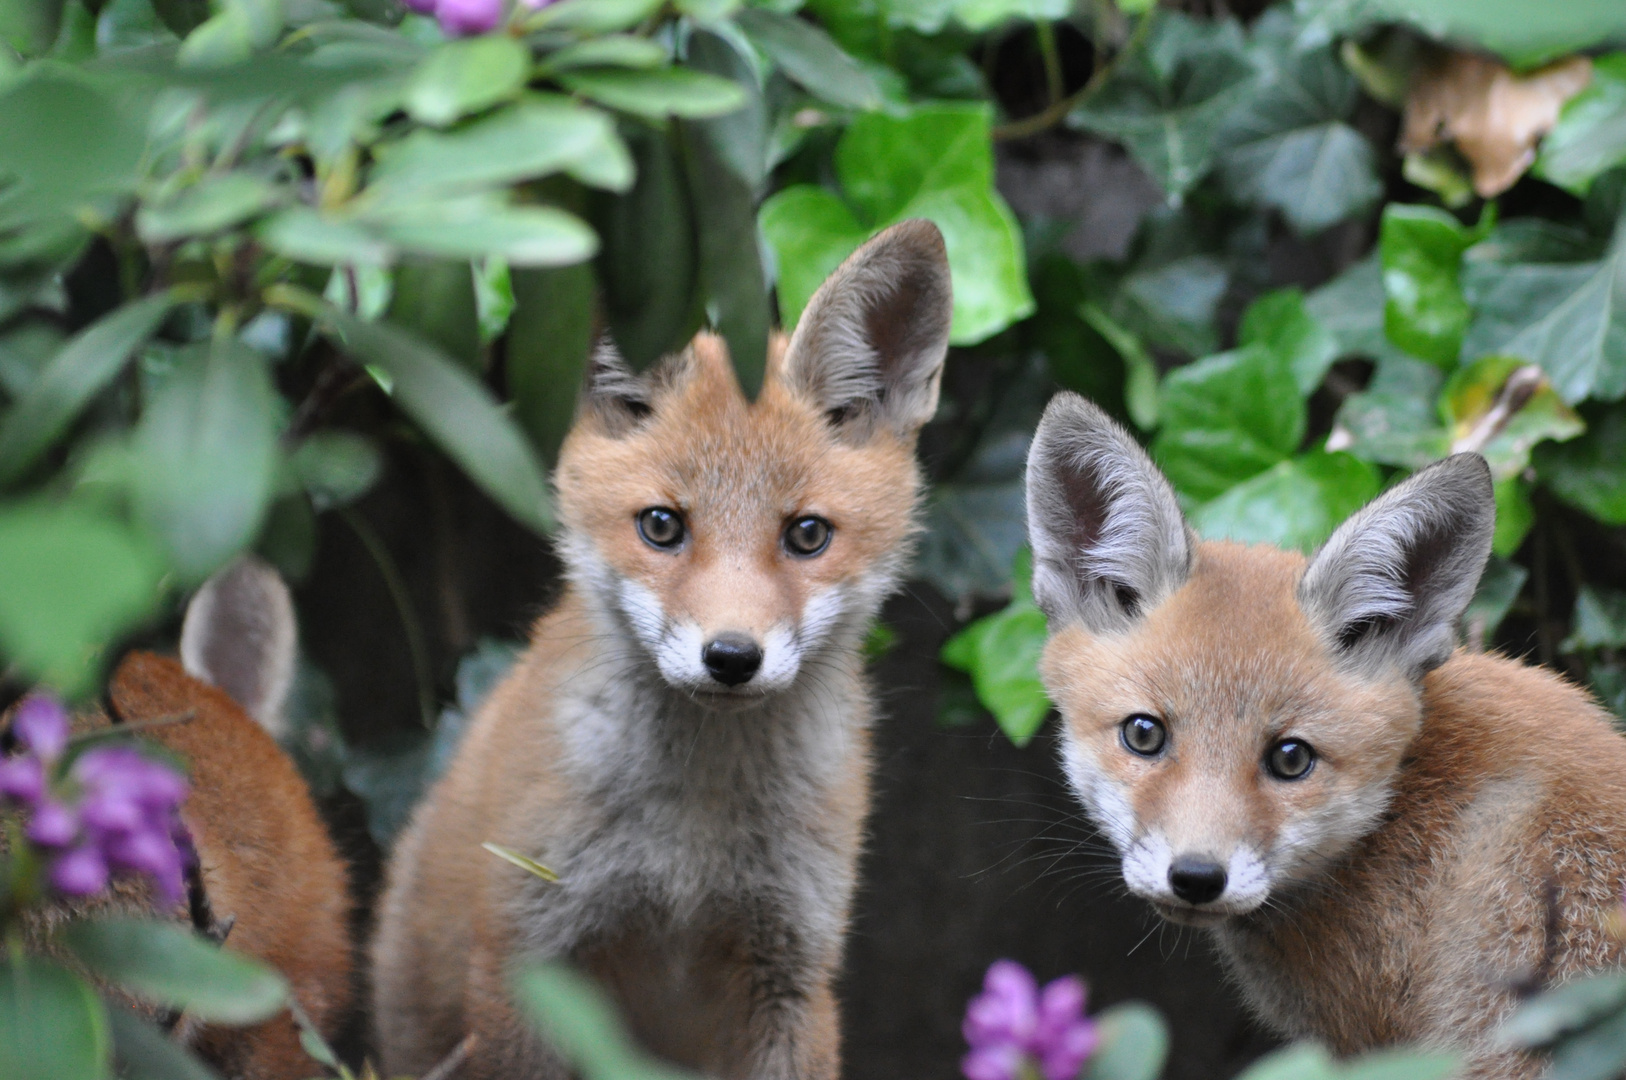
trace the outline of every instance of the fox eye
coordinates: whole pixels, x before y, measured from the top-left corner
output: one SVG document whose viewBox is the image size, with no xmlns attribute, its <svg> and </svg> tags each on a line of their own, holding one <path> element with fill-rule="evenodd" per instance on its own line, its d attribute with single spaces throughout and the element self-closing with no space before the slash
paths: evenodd
<svg viewBox="0 0 1626 1080">
<path fill-rule="evenodd" d="M 637 515 L 636 523 L 639 534 L 645 542 L 658 549 L 670 551 L 678 547 L 685 537 L 685 530 L 681 516 L 674 510 L 664 507 L 652 507 L 643 510 Z"/>
<path fill-rule="evenodd" d="M 1155 756 L 1161 752 L 1167 742 L 1167 733 L 1164 724 L 1159 720 L 1147 714 L 1134 714 L 1124 720 L 1120 727 L 1122 741 L 1127 748 L 1138 755 L 1149 757 Z"/>
<path fill-rule="evenodd" d="M 828 546 L 832 535 L 833 529 L 829 522 L 817 516 L 805 516 L 792 521 L 786 526 L 783 536 L 784 545 L 791 554 L 804 557 L 811 557 L 821 554 Z"/>
<path fill-rule="evenodd" d="M 1281 780 L 1298 780 L 1309 774 L 1316 761 L 1315 751 L 1308 743 L 1297 739 L 1284 739 L 1274 744 L 1267 753 L 1265 763 L 1271 774 Z"/>
</svg>

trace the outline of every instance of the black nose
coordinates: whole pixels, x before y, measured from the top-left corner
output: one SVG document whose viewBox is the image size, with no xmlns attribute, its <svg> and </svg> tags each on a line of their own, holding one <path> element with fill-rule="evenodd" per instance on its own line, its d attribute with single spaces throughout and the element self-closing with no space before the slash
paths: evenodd
<svg viewBox="0 0 1626 1080">
<path fill-rule="evenodd" d="M 1180 856 L 1173 861 L 1169 874 L 1170 887 L 1178 898 L 1190 904 L 1205 904 L 1219 897 L 1225 889 L 1227 878 L 1226 869 L 1218 863 L 1200 856 Z"/>
<path fill-rule="evenodd" d="M 706 644 L 702 653 L 703 662 L 714 679 L 727 686 L 735 686 L 748 682 L 759 669 L 762 661 L 762 653 L 755 641 L 743 635 L 733 634 L 723 634 Z"/>
</svg>

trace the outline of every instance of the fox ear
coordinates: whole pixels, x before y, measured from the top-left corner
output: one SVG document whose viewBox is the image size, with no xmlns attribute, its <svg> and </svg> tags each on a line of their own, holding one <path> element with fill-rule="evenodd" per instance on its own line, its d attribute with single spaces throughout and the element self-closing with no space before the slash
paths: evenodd
<svg viewBox="0 0 1626 1080">
<path fill-rule="evenodd" d="M 785 380 L 813 397 L 834 423 L 866 433 L 878 422 L 904 433 L 915 431 L 935 414 L 952 313 L 951 277 L 943 238 L 937 227 L 927 220 L 908 220 L 883 231 L 849 256 L 815 293 L 802 315 L 785 354 Z"/>
<path fill-rule="evenodd" d="M 619 437 L 632 429 L 652 413 L 652 396 L 649 384 L 628 366 L 609 337 L 605 334 L 596 342 L 589 357 L 582 387 L 581 408 L 595 414 L 611 436 Z"/>
<path fill-rule="evenodd" d="M 1491 474 L 1483 457 L 1465 452 L 1429 466 L 1375 500 L 1339 528 L 1311 561 L 1298 588 L 1299 601 L 1328 644 L 1364 671 L 1376 672 L 1393 664 L 1415 680 L 1447 659 L 1455 647 L 1457 624 L 1472 598 L 1491 549 L 1495 512 Z"/>
<path fill-rule="evenodd" d="M 189 602 L 183 624 L 180 647 L 183 665 L 188 673 L 227 692 L 273 735 L 281 735 L 284 722 L 282 712 L 292 681 L 297 648 L 297 632 L 290 592 L 275 569 L 258 558 L 247 554 L 210 577 Z"/>
<path fill-rule="evenodd" d="M 1122 630 L 1187 580 L 1193 543 L 1171 486 L 1134 439 L 1099 408 L 1076 394 L 1062 393 L 1052 398 L 1039 425 L 1028 454 L 1026 480 L 1029 537 L 1033 552 L 1033 590 L 1037 603 L 1052 620 L 1076 620 L 1095 633 Z"/>
</svg>

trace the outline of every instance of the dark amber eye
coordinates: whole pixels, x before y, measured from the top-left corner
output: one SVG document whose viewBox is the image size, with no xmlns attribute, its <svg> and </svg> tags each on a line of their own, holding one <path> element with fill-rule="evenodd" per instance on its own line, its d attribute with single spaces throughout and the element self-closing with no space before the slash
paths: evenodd
<svg viewBox="0 0 1626 1080">
<path fill-rule="evenodd" d="M 1273 745 L 1266 754 L 1266 766 L 1273 776 L 1283 780 L 1298 780 L 1308 775 L 1316 762 L 1315 750 L 1307 743 L 1296 739 L 1284 739 Z"/>
<path fill-rule="evenodd" d="M 1164 724 L 1159 720 L 1147 714 L 1133 714 L 1121 724 L 1121 735 L 1124 745 L 1136 754 L 1149 757 L 1159 754 L 1167 742 L 1167 733 Z"/>
<path fill-rule="evenodd" d="M 833 530 L 829 522 L 816 516 L 806 516 L 793 521 L 786 526 L 783 539 L 786 549 L 794 555 L 809 557 L 821 554 L 828 546 Z"/>
<path fill-rule="evenodd" d="M 669 550 L 677 548 L 684 540 L 685 530 L 681 516 L 674 510 L 664 507 L 651 507 L 640 512 L 636 520 L 638 531 L 643 540 L 658 549 Z"/>
</svg>

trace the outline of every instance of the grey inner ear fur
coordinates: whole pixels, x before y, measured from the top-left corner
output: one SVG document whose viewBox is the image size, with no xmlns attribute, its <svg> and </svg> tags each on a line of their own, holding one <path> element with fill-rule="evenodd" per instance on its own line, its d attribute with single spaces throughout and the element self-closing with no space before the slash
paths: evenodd
<svg viewBox="0 0 1626 1080">
<path fill-rule="evenodd" d="M 603 335 L 596 343 L 591 354 L 583 387 L 582 407 L 595 411 L 611 435 L 618 436 L 631 430 L 651 414 L 653 396 L 648 383 L 630 369 L 610 339 Z"/>
<path fill-rule="evenodd" d="M 1052 620 L 1077 619 L 1094 633 L 1123 629 L 1185 581 L 1190 571 L 1192 541 L 1171 486 L 1134 439 L 1100 409 L 1076 394 L 1062 393 L 1050 401 L 1027 457 L 1027 500 L 1030 542 L 1033 550 L 1033 590 L 1037 602 Z"/>
<path fill-rule="evenodd" d="M 1444 662 L 1455 648 L 1457 624 L 1472 598 L 1490 551 L 1495 515 L 1491 475 L 1483 459 L 1475 454 L 1459 454 L 1426 468 L 1373 502 L 1338 529 L 1311 561 L 1297 590 L 1301 605 L 1332 646 L 1360 670 L 1375 673 L 1396 665 L 1413 681 Z"/>
<path fill-rule="evenodd" d="M 947 349 L 952 310 L 952 293 L 946 253 L 940 233 L 929 221 L 907 221 L 882 232 L 847 259 L 816 292 L 800 319 L 787 351 L 786 369 L 789 382 L 813 397 L 836 425 L 861 436 L 877 421 L 910 432 L 930 419 L 936 408 L 940 376 Z"/>
<path fill-rule="evenodd" d="M 208 579 L 189 603 L 183 625 L 180 648 L 183 665 L 190 674 L 223 689 L 274 735 L 282 734 L 284 705 L 292 682 L 297 649 L 297 630 L 290 593 L 274 567 L 253 556 L 243 556 Z"/>
</svg>

